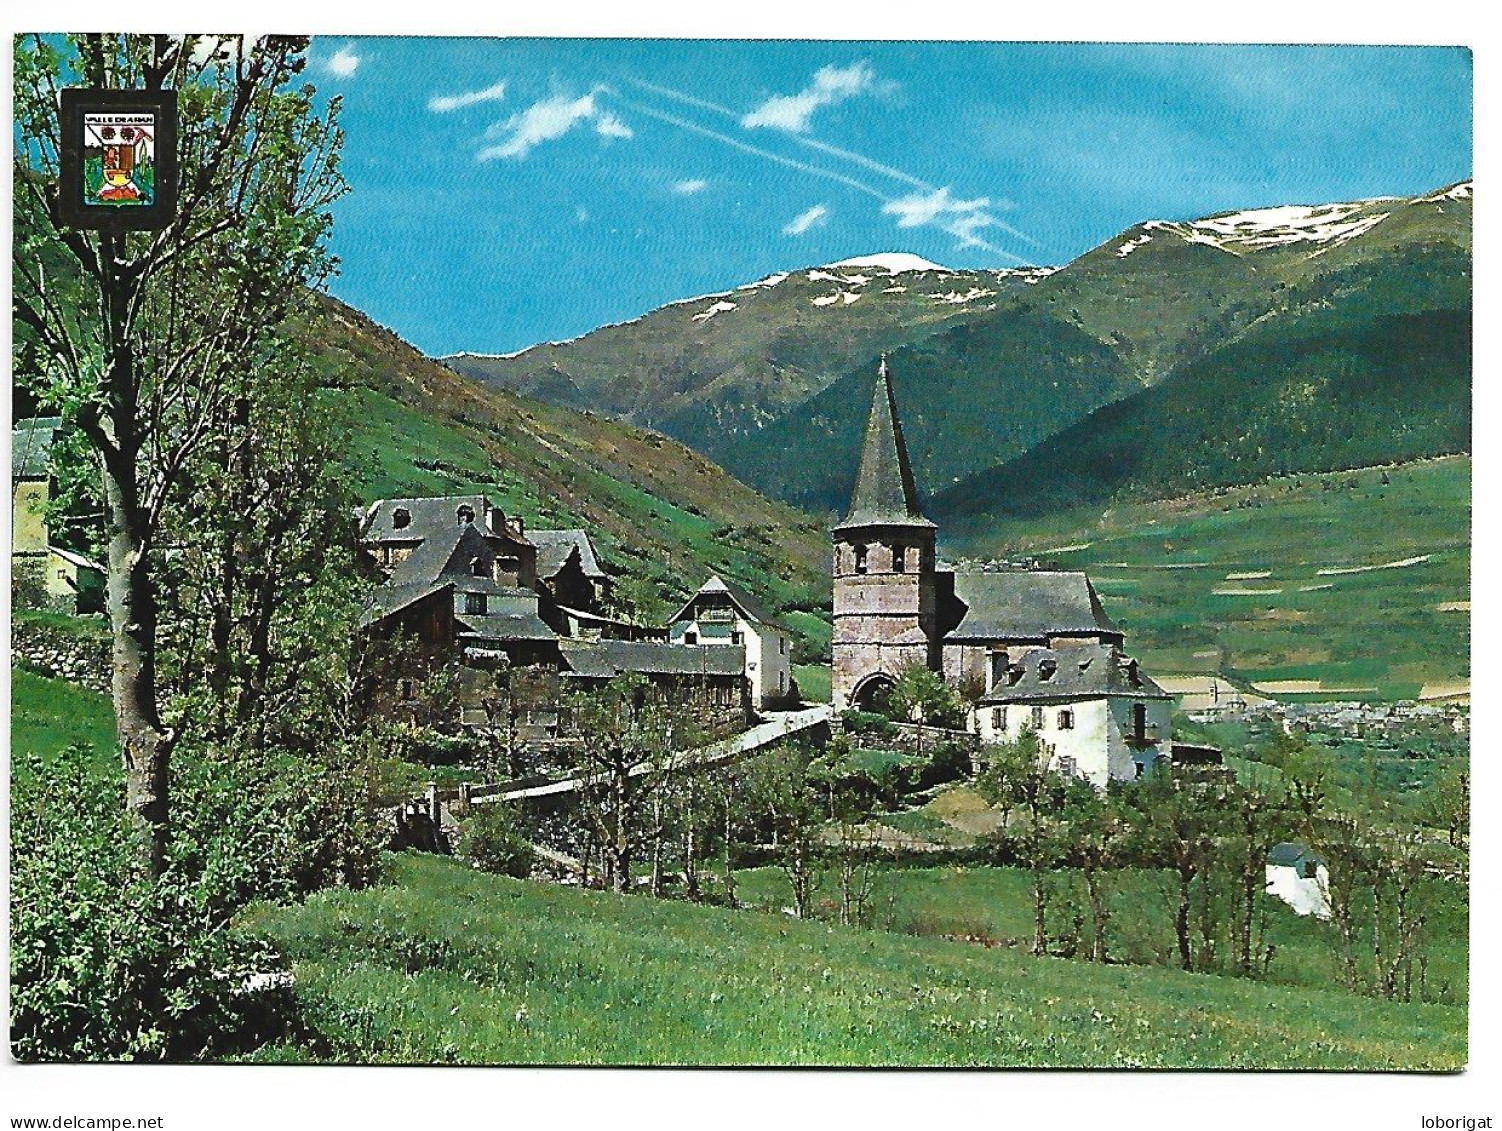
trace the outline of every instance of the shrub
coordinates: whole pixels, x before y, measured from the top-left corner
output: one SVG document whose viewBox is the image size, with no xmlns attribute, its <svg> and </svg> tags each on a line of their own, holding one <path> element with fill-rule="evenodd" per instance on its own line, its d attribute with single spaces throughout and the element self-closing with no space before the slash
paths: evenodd
<svg viewBox="0 0 1502 1131">
<path fill-rule="evenodd" d="M 252 1048 L 283 1031 L 291 1015 L 286 990 L 250 991 L 253 977 L 283 970 L 268 944 L 230 930 L 230 917 L 243 901 L 242 866 L 229 863 L 251 847 L 204 853 L 187 830 L 179 831 L 165 876 L 154 882 L 139 872 L 134 836 L 126 821 L 122 787 L 93 770 L 93 751 L 79 744 L 46 761 L 34 755 L 17 754 L 29 772 L 17 773 L 12 801 L 12 865 L 11 1036 L 13 1056 L 22 1061 L 185 1060 L 218 1057 Z"/>
<path fill-rule="evenodd" d="M 525 879 L 530 873 L 535 854 L 514 811 L 501 804 L 490 804 L 475 808 L 465 822 L 460 851 L 476 867 L 483 871 Z"/>
<path fill-rule="evenodd" d="M 887 735 L 895 732 L 895 725 L 888 717 L 879 713 L 851 709 L 842 713 L 841 718 L 847 732 L 855 734 L 876 734 Z"/>
</svg>

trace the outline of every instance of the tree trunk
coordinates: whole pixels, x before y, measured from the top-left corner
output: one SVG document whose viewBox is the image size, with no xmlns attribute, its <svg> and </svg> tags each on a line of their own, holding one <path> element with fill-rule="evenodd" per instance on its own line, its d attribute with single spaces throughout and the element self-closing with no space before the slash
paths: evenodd
<svg viewBox="0 0 1502 1131">
<path fill-rule="evenodd" d="M 724 849 L 725 853 L 724 872 L 724 879 L 727 902 L 730 908 L 735 909 L 737 905 L 735 894 L 735 876 L 732 855 L 732 819 L 731 800 L 727 794 L 724 816 Z"/>
<path fill-rule="evenodd" d="M 1104 964 L 1108 961 L 1106 935 L 1109 913 L 1101 886 L 1098 866 L 1091 862 L 1083 869 L 1092 920 L 1092 961 Z"/>
<path fill-rule="evenodd" d="M 1186 971 L 1193 971 L 1193 959 L 1190 936 L 1191 892 L 1195 871 L 1192 866 L 1181 862 L 1178 868 L 1179 888 L 1179 899 L 1175 919 L 1175 927 L 1178 950 L 1182 969 Z"/>
</svg>

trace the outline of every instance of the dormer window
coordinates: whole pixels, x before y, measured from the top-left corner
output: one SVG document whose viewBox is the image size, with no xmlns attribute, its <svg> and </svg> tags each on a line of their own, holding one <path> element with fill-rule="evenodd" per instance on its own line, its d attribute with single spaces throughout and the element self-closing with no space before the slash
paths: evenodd
<svg viewBox="0 0 1502 1131">
<path fill-rule="evenodd" d="M 519 559 L 512 557 L 496 557 L 493 563 L 494 579 L 499 582 L 509 574 L 519 574 Z"/>
<path fill-rule="evenodd" d="M 404 529 L 410 526 L 412 518 L 410 510 L 399 506 L 392 511 L 392 527 L 397 530 Z"/>
<path fill-rule="evenodd" d="M 861 575 L 868 573 L 867 559 L 868 547 L 864 544 L 857 544 L 854 548 L 854 572 Z"/>
<path fill-rule="evenodd" d="M 1005 680 L 1009 662 L 1008 652 L 1003 651 L 991 652 L 990 659 L 990 686 L 994 687 L 1001 684 Z"/>
<path fill-rule="evenodd" d="M 898 546 L 893 548 L 892 554 L 893 568 L 894 572 L 901 573 L 906 572 L 907 562 L 907 555 L 908 549 L 904 546 Z"/>
<path fill-rule="evenodd" d="M 1040 661 L 1038 669 L 1040 682 L 1047 682 L 1051 680 L 1056 673 L 1058 665 L 1056 660 L 1052 659 L 1045 659 Z"/>
<path fill-rule="evenodd" d="M 482 577 L 486 576 L 486 571 L 484 563 L 480 557 L 472 557 L 469 563 L 469 570 L 471 575 L 477 577 Z"/>
<path fill-rule="evenodd" d="M 1127 673 L 1130 684 L 1134 687 L 1141 687 L 1141 679 L 1138 662 L 1135 659 L 1130 661 L 1127 666 Z"/>
<path fill-rule="evenodd" d="M 469 525 L 474 523 L 475 519 L 475 511 L 472 506 L 465 504 L 457 508 L 456 513 L 456 520 L 459 525 Z"/>
</svg>

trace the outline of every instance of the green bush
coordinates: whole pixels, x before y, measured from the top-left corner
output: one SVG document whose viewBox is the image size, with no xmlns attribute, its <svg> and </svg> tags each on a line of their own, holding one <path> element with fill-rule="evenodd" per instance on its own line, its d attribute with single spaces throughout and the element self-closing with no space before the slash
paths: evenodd
<svg viewBox="0 0 1502 1131">
<path fill-rule="evenodd" d="M 841 719 L 847 732 L 855 734 L 891 734 L 896 730 L 893 723 L 887 716 L 877 713 L 851 709 L 842 713 Z"/>
<path fill-rule="evenodd" d="M 473 865 L 483 871 L 525 879 L 530 873 L 535 855 L 516 813 L 502 804 L 488 804 L 474 809 L 464 823 L 460 851 Z"/>
</svg>

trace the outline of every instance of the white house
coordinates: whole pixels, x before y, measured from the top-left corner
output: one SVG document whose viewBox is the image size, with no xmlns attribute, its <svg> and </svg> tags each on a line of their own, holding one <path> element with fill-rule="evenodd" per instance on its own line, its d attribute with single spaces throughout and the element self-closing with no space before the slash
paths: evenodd
<svg viewBox="0 0 1502 1131">
<path fill-rule="evenodd" d="M 1171 756 L 1170 716 L 1173 698 L 1141 671 L 1137 661 L 1123 653 L 1118 644 L 1088 643 L 993 651 L 986 678 L 986 691 L 972 714 L 972 727 L 986 744 L 1013 741 L 1028 729 L 1036 733 L 1043 744 L 1049 768 L 1067 776 L 1083 777 L 1100 789 L 1110 780 L 1132 780 L 1149 774 L 1161 762 L 1166 766 Z"/>
<path fill-rule="evenodd" d="M 1287 842 L 1273 846 L 1266 860 L 1266 891 L 1290 906 L 1301 916 L 1312 914 L 1321 919 L 1330 919 L 1331 913 L 1328 897 L 1329 874 L 1324 860 L 1307 845 Z"/>
<path fill-rule="evenodd" d="M 669 642 L 676 645 L 717 645 L 745 647 L 745 673 L 750 685 L 752 703 L 760 709 L 785 703 L 792 695 L 790 633 L 747 593 L 717 577 L 711 577 L 669 621 Z"/>
</svg>

